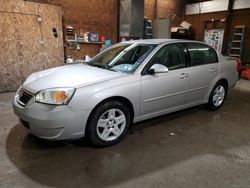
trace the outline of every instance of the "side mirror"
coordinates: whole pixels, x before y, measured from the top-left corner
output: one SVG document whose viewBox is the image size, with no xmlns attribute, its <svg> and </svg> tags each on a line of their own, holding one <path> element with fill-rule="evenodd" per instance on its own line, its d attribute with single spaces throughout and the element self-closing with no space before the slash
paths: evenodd
<svg viewBox="0 0 250 188">
<path fill-rule="evenodd" d="M 149 69 L 148 73 L 150 74 L 161 73 L 165 73 L 169 72 L 169 70 L 166 66 L 159 64 L 155 64 Z"/>
</svg>

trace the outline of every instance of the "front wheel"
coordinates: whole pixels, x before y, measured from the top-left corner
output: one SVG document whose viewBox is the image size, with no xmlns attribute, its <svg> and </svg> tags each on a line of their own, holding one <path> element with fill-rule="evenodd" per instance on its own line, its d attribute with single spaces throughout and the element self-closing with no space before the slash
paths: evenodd
<svg viewBox="0 0 250 188">
<path fill-rule="evenodd" d="M 211 93 L 209 98 L 209 102 L 207 104 L 208 109 L 211 110 L 217 110 L 221 107 L 225 100 L 227 95 L 227 85 L 223 82 L 221 81 L 217 83 L 213 89 Z"/>
<path fill-rule="evenodd" d="M 88 123 L 86 131 L 86 135 L 88 139 L 91 143 L 93 145 L 99 147 L 109 146 L 117 143 L 122 140 L 128 131 L 130 124 L 131 120 L 131 116 L 128 107 L 122 103 L 118 101 L 110 101 L 102 104 L 94 110 L 90 117 L 90 119 Z"/>
</svg>

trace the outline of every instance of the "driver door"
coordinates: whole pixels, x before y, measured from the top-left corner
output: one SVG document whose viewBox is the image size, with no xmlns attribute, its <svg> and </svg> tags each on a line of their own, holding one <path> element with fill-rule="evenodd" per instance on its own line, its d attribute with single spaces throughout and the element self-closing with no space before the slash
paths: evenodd
<svg viewBox="0 0 250 188">
<path fill-rule="evenodd" d="M 163 114 L 170 111 L 175 111 L 175 109 L 181 108 L 187 104 L 188 92 L 190 83 L 189 82 L 190 69 L 187 66 L 184 48 L 183 44 L 169 44 L 162 47 L 155 55 L 150 61 L 148 65 L 147 64 L 148 69 L 144 73 L 141 78 L 141 115 L 151 115 L 152 117 L 155 115 Z M 148 74 L 148 70 L 155 64 L 160 64 L 165 66 L 170 70 L 164 73 L 160 73 Z"/>
</svg>

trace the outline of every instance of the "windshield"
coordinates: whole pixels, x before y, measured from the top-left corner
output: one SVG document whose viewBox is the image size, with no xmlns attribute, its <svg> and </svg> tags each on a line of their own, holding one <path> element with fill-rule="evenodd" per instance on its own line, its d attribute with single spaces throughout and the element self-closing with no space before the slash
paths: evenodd
<svg viewBox="0 0 250 188">
<path fill-rule="evenodd" d="M 132 74 L 144 60 L 149 54 L 157 45 L 149 44 L 139 44 L 135 45 L 129 44 L 124 44 L 116 46 L 115 46 L 107 50 L 93 58 L 88 64 L 91 66 L 95 66 L 100 68 L 107 69 L 112 71 L 121 72 L 125 73 Z"/>
</svg>

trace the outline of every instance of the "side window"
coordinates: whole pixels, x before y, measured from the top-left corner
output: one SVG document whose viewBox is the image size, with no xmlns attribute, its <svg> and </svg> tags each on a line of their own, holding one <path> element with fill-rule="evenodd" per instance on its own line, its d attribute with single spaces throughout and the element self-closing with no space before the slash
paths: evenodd
<svg viewBox="0 0 250 188">
<path fill-rule="evenodd" d="M 197 43 L 189 43 L 188 46 L 189 55 L 190 55 L 191 66 L 195 66 L 207 64 L 217 63 L 218 61 L 217 54 L 214 49 L 206 45 Z"/>
<path fill-rule="evenodd" d="M 152 59 L 151 62 L 154 64 L 161 64 L 165 66 L 170 70 L 173 70 L 182 68 L 186 67 L 186 62 L 185 58 L 184 49 L 182 44 L 170 44 L 161 48 Z"/>
</svg>

